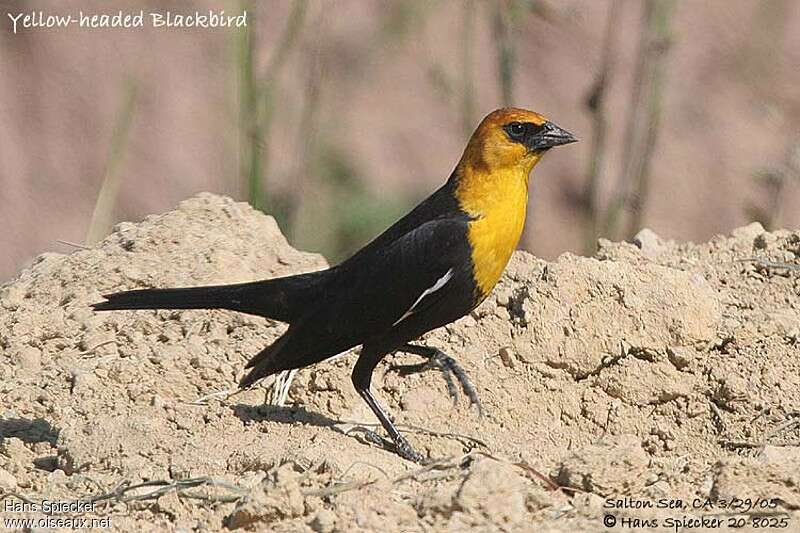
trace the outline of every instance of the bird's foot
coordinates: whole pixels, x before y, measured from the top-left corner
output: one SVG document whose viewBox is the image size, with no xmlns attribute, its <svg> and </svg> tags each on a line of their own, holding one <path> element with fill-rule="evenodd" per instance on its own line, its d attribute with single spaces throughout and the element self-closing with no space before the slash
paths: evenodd
<svg viewBox="0 0 800 533">
<path fill-rule="evenodd" d="M 415 348 L 425 348 L 427 353 L 423 354 L 417 351 L 412 352 L 429 358 L 425 363 L 402 365 L 392 365 L 389 370 L 395 371 L 402 375 L 407 375 L 435 368 L 442 372 L 447 387 L 448 393 L 455 403 L 460 399 L 456 380 L 472 405 L 475 405 L 480 416 L 484 414 L 477 390 L 471 381 L 466 371 L 455 359 L 436 348 L 420 347 L 415 346 Z"/>
<path fill-rule="evenodd" d="M 394 445 L 396 453 L 401 457 L 409 461 L 416 463 L 422 463 L 424 459 L 422 455 L 415 451 L 408 441 L 401 435 L 395 439 Z"/>
<path fill-rule="evenodd" d="M 344 433 L 348 435 L 352 433 L 361 433 L 363 436 L 363 440 L 371 444 L 387 449 L 392 447 L 393 443 L 387 439 L 379 435 L 376 431 L 362 426 L 355 426 Z"/>
<path fill-rule="evenodd" d="M 373 430 L 360 426 L 355 426 L 346 433 L 357 432 L 362 433 L 365 441 L 397 454 L 402 458 L 420 464 L 423 460 L 423 456 L 414 450 L 408 441 L 401 435 L 397 439 L 393 441 L 383 437 Z"/>
</svg>

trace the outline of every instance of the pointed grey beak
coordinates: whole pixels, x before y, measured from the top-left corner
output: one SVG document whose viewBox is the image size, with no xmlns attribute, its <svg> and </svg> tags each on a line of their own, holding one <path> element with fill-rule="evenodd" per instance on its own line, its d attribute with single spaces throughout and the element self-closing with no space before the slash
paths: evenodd
<svg viewBox="0 0 800 533">
<path fill-rule="evenodd" d="M 545 150 L 557 146 L 579 141 L 573 134 L 548 121 L 544 123 L 539 131 L 531 137 L 528 147 L 532 150 Z"/>
</svg>

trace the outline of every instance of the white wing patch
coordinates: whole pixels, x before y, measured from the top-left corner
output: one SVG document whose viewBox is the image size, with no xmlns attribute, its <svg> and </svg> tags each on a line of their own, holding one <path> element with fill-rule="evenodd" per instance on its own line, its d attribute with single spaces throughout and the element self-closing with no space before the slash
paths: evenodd
<svg viewBox="0 0 800 533">
<path fill-rule="evenodd" d="M 453 269 L 451 268 L 430 287 L 425 290 L 416 300 L 408 310 L 396 321 L 392 325 L 396 325 L 413 313 L 416 307 L 426 296 L 439 290 L 446 285 L 446 283 L 453 277 Z"/>
</svg>

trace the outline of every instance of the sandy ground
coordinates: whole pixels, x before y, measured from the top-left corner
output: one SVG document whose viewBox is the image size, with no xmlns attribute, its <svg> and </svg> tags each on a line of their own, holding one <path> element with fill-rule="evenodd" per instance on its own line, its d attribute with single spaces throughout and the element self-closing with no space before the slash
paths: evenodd
<svg viewBox="0 0 800 533">
<path fill-rule="evenodd" d="M 800 232 L 766 232 L 756 223 L 701 245 L 666 242 L 644 230 L 635 244 L 604 243 L 594 259 L 565 255 L 551 263 L 517 252 L 498 289 L 472 315 L 426 336 L 425 341 L 455 356 L 467 368 L 483 399 L 483 418 L 462 398 L 454 404 L 437 370 L 402 377 L 381 364 L 373 386 L 417 449 L 433 460 L 428 466 L 417 466 L 365 441 L 357 426 L 374 427 L 374 419 L 348 380 L 355 353 L 298 372 L 285 407 L 263 406 L 264 386 L 232 397 L 202 397 L 234 387 L 246 360 L 283 331 L 284 325 L 224 311 L 92 312 L 88 306 L 106 292 L 130 288 L 236 282 L 322 268 L 325 259 L 290 248 L 272 219 L 223 197 L 202 195 L 182 203 L 176 211 L 121 225 L 96 248 L 66 255 L 46 254 L 0 290 L 0 481 L 2 519 L 43 515 L 16 511 L 9 503 L 98 499 L 83 517 L 108 517 L 116 530 L 215 530 L 223 527 L 283 531 L 603 531 L 604 521 L 668 532 L 691 517 L 754 529 L 800 530 Z M 389 364 L 418 362 L 414 355 L 388 356 Z"/>
</svg>

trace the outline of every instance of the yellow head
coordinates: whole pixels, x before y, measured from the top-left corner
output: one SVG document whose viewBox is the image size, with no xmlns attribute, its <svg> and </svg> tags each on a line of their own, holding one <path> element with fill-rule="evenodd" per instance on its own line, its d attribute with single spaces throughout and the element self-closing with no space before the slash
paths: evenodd
<svg viewBox="0 0 800 533">
<path fill-rule="evenodd" d="M 527 175 L 548 149 L 560 145 L 577 141 L 573 135 L 554 124 L 538 113 L 518 108 L 503 108 L 494 111 L 485 117 L 471 137 L 459 164 L 462 169 L 482 173 L 490 173 L 498 171 L 518 170 Z"/>
<path fill-rule="evenodd" d="M 454 173 L 456 197 L 462 210 L 474 218 L 470 223 L 468 236 L 472 249 L 473 274 L 478 288 L 478 302 L 487 296 L 500 277 L 522 234 L 526 213 L 529 173 L 546 151 L 552 147 L 577 141 L 574 136 L 536 113 L 518 108 L 503 108 L 490 113 L 481 123 L 472 136 Z"/>
</svg>

